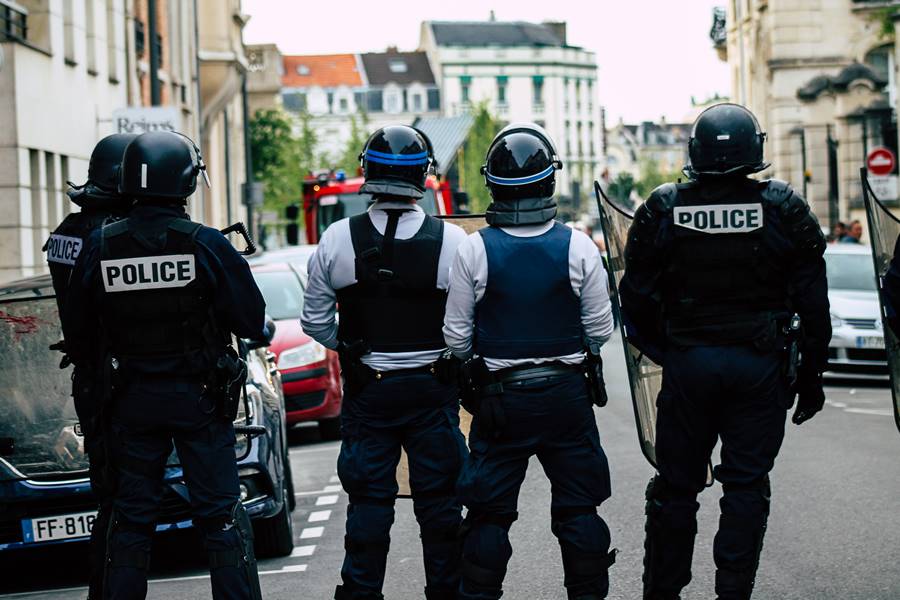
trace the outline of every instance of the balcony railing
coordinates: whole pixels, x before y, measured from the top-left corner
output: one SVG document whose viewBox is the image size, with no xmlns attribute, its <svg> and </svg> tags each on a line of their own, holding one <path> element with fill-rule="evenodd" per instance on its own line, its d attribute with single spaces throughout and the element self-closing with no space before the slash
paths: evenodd
<svg viewBox="0 0 900 600">
<path fill-rule="evenodd" d="M 27 41 L 27 10 L 23 7 L 10 0 L 0 0 L 0 41 L 12 40 L 17 41 Z"/>
</svg>

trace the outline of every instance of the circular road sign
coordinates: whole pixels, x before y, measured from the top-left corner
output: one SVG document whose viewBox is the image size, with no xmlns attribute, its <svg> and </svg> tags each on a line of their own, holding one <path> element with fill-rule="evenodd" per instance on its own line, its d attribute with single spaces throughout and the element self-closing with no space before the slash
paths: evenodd
<svg viewBox="0 0 900 600">
<path fill-rule="evenodd" d="M 896 159 L 894 153 L 889 149 L 885 147 L 879 147 L 871 150 L 868 155 L 866 163 L 869 173 L 874 176 L 886 176 L 892 173 L 896 164 Z"/>
</svg>

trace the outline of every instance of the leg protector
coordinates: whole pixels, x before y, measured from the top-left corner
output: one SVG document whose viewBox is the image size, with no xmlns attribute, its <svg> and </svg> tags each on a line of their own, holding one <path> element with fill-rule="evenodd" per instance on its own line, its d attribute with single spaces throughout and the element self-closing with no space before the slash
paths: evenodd
<svg viewBox="0 0 900 600">
<path fill-rule="evenodd" d="M 92 528 L 89 545 L 89 560 L 90 568 L 88 600 L 102 600 L 104 596 L 105 565 L 108 559 L 108 552 L 107 548 L 112 510 L 112 504 L 110 499 L 105 499 L 99 506 L 98 514 Z"/>
<path fill-rule="evenodd" d="M 770 506 L 771 490 L 768 475 L 745 484 L 723 483 L 724 494 L 720 503 L 722 511 L 718 530 L 714 542 L 714 556 L 717 568 L 716 575 L 716 593 L 721 600 L 750 600 L 760 559 Z"/>
<path fill-rule="evenodd" d="M 147 590 L 147 575 L 150 564 L 150 545 L 154 529 L 152 525 L 144 525 L 132 524 L 121 520 L 114 509 L 108 523 L 106 541 L 106 561 L 103 580 L 103 590 L 106 597 L 116 598 L 121 597 L 145 597 Z"/>
<path fill-rule="evenodd" d="M 201 528 L 205 530 L 208 537 L 217 533 L 233 531 L 237 538 L 237 547 L 226 550 L 207 550 L 210 571 L 213 584 L 214 597 L 219 586 L 238 587 L 246 587 L 249 594 L 249 600 L 262 600 L 260 585 L 254 548 L 252 524 L 242 504 L 239 500 L 234 505 L 227 521 L 223 522 L 210 521 L 202 523 Z M 244 585 L 234 586 L 228 581 L 227 571 L 236 569 L 239 577 Z"/>
<path fill-rule="evenodd" d="M 513 551 L 508 538 L 509 529 L 517 517 L 517 512 L 502 514 L 483 513 L 470 509 L 460 528 L 460 537 L 463 543 L 461 570 L 460 597 L 465 598 L 472 596 L 480 598 L 494 598 L 499 599 L 502 595 L 502 584 L 505 577 L 507 565 Z"/>
<path fill-rule="evenodd" d="M 564 582 L 569 599 L 588 600 L 605 598 L 609 590 L 609 580 L 608 569 L 615 561 L 616 550 L 609 552 L 610 534 L 608 527 L 598 514 L 595 506 L 551 508 L 552 531 L 558 539 L 560 545 L 565 577 Z"/>
<path fill-rule="evenodd" d="M 699 506 L 696 500 L 696 493 L 671 487 L 660 475 L 656 475 L 647 486 L 646 503 L 645 548 L 643 582 L 645 600 L 678 600 L 681 590 L 691 581 L 691 567 L 694 542 L 697 530 L 696 515 Z"/>
<path fill-rule="evenodd" d="M 359 588 L 356 588 L 348 584 L 344 584 L 336 586 L 334 600 L 384 600 L 383 594 Z"/>
</svg>

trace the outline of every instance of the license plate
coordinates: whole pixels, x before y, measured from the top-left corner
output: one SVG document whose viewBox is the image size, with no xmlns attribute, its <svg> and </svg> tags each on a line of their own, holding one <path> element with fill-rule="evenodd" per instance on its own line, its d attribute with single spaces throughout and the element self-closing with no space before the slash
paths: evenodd
<svg viewBox="0 0 900 600">
<path fill-rule="evenodd" d="M 89 536 L 97 515 L 96 511 L 29 519 L 22 520 L 23 542 L 28 543 L 62 540 Z"/>
<path fill-rule="evenodd" d="M 856 338 L 856 348 L 882 349 L 886 348 L 885 347 L 884 337 L 874 337 L 860 336 Z"/>
</svg>

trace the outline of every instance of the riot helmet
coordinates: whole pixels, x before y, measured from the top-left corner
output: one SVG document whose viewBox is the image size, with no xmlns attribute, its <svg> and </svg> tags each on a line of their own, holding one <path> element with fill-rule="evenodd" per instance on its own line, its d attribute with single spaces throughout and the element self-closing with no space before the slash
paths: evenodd
<svg viewBox="0 0 900 600">
<path fill-rule="evenodd" d="M 745 107 L 730 103 L 721 103 L 708 108 L 702 112 L 694 123 L 688 144 L 689 156 L 689 163 L 684 170 L 685 174 L 693 180 L 703 176 L 746 175 L 762 171 L 770 165 L 764 161 L 763 154 L 766 135 L 761 129 L 756 117 Z"/>
<path fill-rule="evenodd" d="M 84 184 L 80 186 L 67 182 L 71 188 L 67 193 L 72 202 L 84 209 L 108 209 L 121 208 L 123 203 L 118 190 L 119 172 L 125 150 L 129 143 L 136 138 L 136 134 L 120 134 L 108 135 L 98 142 L 91 155 L 89 164 L 87 180 Z"/>
<path fill-rule="evenodd" d="M 415 199 L 423 197 L 425 190 L 425 181 L 435 163 L 433 149 L 430 141 L 424 133 L 412 127 L 403 125 L 390 125 L 377 130 L 369 138 L 359 156 L 365 181 L 359 192 L 380 195 L 400 196 Z"/>
<path fill-rule="evenodd" d="M 487 152 L 486 161 L 481 170 L 493 201 L 487 209 L 486 219 L 489 224 L 501 226 L 535 224 L 547 222 L 556 216 L 557 206 L 553 197 L 555 189 L 555 172 L 562 169 L 562 163 L 551 140 L 542 127 L 532 123 L 512 123 L 497 134 Z"/>
<path fill-rule="evenodd" d="M 123 157 L 119 185 L 119 193 L 141 200 L 183 201 L 195 192 L 198 177 L 201 173 L 208 185 L 206 170 L 199 148 L 187 137 L 179 133 L 164 131 L 142 133 L 127 146 Z"/>
</svg>

